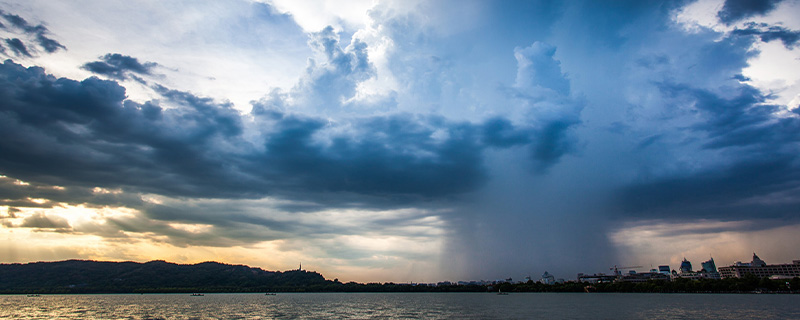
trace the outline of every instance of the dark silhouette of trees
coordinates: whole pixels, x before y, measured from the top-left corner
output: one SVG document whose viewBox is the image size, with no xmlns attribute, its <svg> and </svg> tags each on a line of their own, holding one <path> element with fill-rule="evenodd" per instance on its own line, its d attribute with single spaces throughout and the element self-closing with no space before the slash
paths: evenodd
<svg viewBox="0 0 800 320">
<path fill-rule="evenodd" d="M 213 262 L 186 265 L 155 261 L 145 263 L 127 262 L 104 262 L 80 260 L 71 260 L 56 262 L 42 262 L 23 264 L 0 264 L 0 293 L 173 293 L 206 292 L 498 292 L 584 292 L 587 286 L 591 286 L 591 292 L 703 293 L 746 293 L 757 292 L 800 293 L 800 277 L 789 280 L 774 280 L 748 275 L 742 278 L 716 280 L 708 279 L 694 280 L 678 278 L 673 281 L 621 282 L 595 284 L 576 282 L 568 282 L 549 285 L 531 281 L 517 284 L 506 282 L 489 285 L 444 285 L 434 286 L 410 284 L 341 282 L 337 279 L 327 281 L 320 273 L 298 270 L 281 272 L 267 271 L 242 265 L 232 265 Z"/>
</svg>

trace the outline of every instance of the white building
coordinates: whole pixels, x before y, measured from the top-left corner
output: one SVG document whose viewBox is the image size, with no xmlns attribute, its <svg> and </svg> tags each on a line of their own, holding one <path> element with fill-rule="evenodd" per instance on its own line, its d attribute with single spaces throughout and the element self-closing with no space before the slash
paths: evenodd
<svg viewBox="0 0 800 320">
<path fill-rule="evenodd" d="M 740 278 L 744 277 L 748 274 L 752 274 L 759 278 L 776 276 L 789 277 L 800 277 L 800 260 L 793 260 L 793 264 L 786 264 L 768 265 L 754 253 L 752 262 L 748 263 L 744 263 L 738 262 L 733 265 L 726 267 L 720 267 L 719 272 L 722 278 Z"/>
</svg>

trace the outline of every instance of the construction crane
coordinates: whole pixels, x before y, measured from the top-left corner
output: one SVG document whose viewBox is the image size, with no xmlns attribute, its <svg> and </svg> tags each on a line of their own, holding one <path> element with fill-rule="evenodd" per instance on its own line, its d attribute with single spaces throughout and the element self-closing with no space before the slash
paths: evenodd
<svg viewBox="0 0 800 320">
<path fill-rule="evenodd" d="M 619 271 L 619 269 L 627 269 L 642 268 L 642 266 L 620 266 L 614 265 L 614 267 L 610 268 L 610 270 L 614 270 L 614 274 L 619 277 L 621 276 L 621 273 Z"/>
</svg>

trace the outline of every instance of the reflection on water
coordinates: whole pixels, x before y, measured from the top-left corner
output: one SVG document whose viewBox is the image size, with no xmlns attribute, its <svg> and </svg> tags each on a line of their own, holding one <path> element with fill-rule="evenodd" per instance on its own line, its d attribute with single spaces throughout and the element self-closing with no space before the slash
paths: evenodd
<svg viewBox="0 0 800 320">
<path fill-rule="evenodd" d="M 207 294 L 201 297 L 194 297 L 187 294 L 113 295 L 43 295 L 36 297 L 21 295 L 0 296 L 0 318 L 19 319 L 276 319 L 528 319 L 534 318 L 551 319 L 727 319 L 732 318 L 755 319 L 800 319 L 800 295 L 622 294 L 523 293 L 504 296 L 485 293 L 291 293 L 268 296 L 261 294 Z"/>
</svg>

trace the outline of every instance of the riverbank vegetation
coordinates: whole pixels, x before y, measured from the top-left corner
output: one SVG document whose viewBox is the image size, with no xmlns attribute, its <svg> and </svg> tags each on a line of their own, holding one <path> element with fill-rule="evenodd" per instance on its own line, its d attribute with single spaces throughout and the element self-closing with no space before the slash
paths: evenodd
<svg viewBox="0 0 800 320">
<path fill-rule="evenodd" d="M 107 262 L 70 260 L 57 262 L 43 262 L 24 264 L 0 264 L 0 294 L 70 294 L 93 293 L 166 293 L 217 292 L 222 293 L 245 292 L 499 292 L 600 292 L 667 293 L 800 293 L 800 278 L 785 280 L 772 280 L 749 275 L 741 279 L 703 280 L 676 279 L 669 281 L 595 283 L 568 282 L 553 284 L 543 284 L 538 282 L 514 283 L 505 282 L 488 285 L 435 285 L 418 284 L 341 282 L 337 279 L 327 280 L 320 274 L 312 271 L 296 270 L 281 272 L 268 271 L 241 265 L 233 265 L 211 262 L 189 265 L 175 264 L 162 261 L 153 261 L 145 263 L 127 262 Z"/>
</svg>

